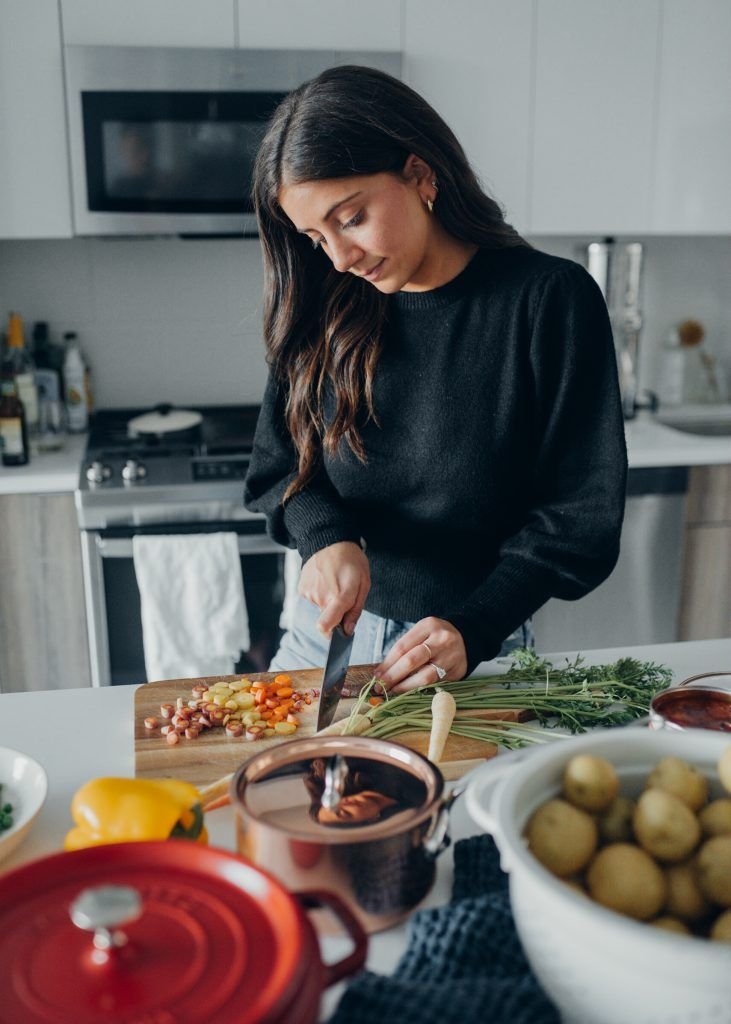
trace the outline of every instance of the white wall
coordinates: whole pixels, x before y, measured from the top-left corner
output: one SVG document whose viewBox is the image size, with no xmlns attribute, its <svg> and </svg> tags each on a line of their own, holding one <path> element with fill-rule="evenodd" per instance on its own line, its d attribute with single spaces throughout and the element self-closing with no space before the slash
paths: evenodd
<svg viewBox="0 0 731 1024">
<path fill-rule="evenodd" d="M 69 329 L 77 330 L 93 371 L 94 391 L 98 406 L 146 406 L 163 401 L 179 403 L 257 403 L 263 391 L 266 369 L 261 332 L 262 270 L 258 240 L 122 240 L 76 239 L 65 241 L 0 241 L 0 322 L 5 323 L 9 309 L 20 311 L 29 326 L 37 319 L 49 320 L 54 338 Z M 660 346 L 672 325 L 691 316 L 706 325 L 708 349 L 719 357 L 731 382 L 731 238 L 637 238 L 646 246 L 643 298 L 644 326 L 641 341 L 640 377 L 643 388 L 657 386 Z M 574 259 L 591 238 L 533 238 L 539 248 Z"/>
</svg>

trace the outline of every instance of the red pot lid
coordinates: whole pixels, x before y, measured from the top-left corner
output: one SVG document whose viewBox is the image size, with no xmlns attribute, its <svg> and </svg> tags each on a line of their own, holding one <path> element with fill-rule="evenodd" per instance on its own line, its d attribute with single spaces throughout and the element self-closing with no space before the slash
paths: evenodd
<svg viewBox="0 0 731 1024">
<path fill-rule="evenodd" d="M 0 878 L 0 1021 L 16 1024 L 127 1024 L 144 1021 L 148 1024 L 253 1024 L 281 1020 L 302 988 L 311 992 L 302 1002 L 312 1001 L 312 971 L 322 971 L 311 926 L 296 902 L 275 879 L 233 854 L 182 840 L 118 844 L 43 857 Z M 102 914 L 108 930 L 96 928 Z M 99 893 L 100 887 L 119 887 Z"/>
</svg>

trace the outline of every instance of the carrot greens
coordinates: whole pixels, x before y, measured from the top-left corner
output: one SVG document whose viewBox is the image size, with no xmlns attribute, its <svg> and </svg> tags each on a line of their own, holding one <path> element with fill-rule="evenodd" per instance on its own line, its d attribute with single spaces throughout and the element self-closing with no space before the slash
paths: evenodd
<svg viewBox="0 0 731 1024">
<path fill-rule="evenodd" d="M 452 734 L 514 747 L 560 738 L 561 732 L 577 733 L 599 726 L 623 725 L 647 714 L 652 695 L 670 685 L 673 673 L 666 666 L 625 657 L 611 664 L 587 665 L 580 654 L 558 667 L 525 648 L 511 653 L 512 663 L 506 674 L 446 683 L 393 696 L 385 695 L 385 700 L 376 706 L 368 703 L 379 680 L 373 678 L 362 688 L 352 714 L 366 715 L 372 723 L 364 734 L 376 738 L 395 738 L 401 733 L 414 730 L 430 731 L 432 727 L 432 700 L 436 692 L 443 689 L 455 699 L 456 711 L 450 730 Z M 529 709 L 535 715 L 532 723 L 479 718 L 479 711 Z M 546 732 L 545 725 L 556 731 Z"/>
</svg>

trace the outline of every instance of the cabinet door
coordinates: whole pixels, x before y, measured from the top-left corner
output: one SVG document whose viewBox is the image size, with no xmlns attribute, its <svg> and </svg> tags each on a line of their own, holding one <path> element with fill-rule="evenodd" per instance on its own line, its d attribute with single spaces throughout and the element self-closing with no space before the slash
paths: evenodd
<svg viewBox="0 0 731 1024">
<path fill-rule="evenodd" d="M 0 578 L 4 581 L 0 591 L 0 692 L 7 692 L 90 686 L 91 682 L 82 580 L 80 540 L 72 495 L 5 495 L 0 498 Z"/>
<path fill-rule="evenodd" d="M 651 183 L 654 106 L 660 0 L 612 0 L 544 0 L 537 5 L 534 136 L 532 170 L 530 227 L 533 233 L 636 233 L 650 229 Z"/>
<path fill-rule="evenodd" d="M 703 233 L 728 234 L 731 230 L 731 46 L 731 4 L 726 0 L 663 0 L 659 103 L 653 208 L 653 230 L 666 233 Z"/>
<path fill-rule="evenodd" d="M 520 231 L 527 231 L 529 174 L 532 40 L 533 25 L 532 4 L 500 0 L 453 0 L 448 6 L 439 0 L 405 0 L 405 23 L 404 40 L 406 81 L 434 106 L 456 134 L 487 191 L 505 208 L 508 220 Z"/>
<path fill-rule="evenodd" d="M 68 238 L 72 235 L 65 124 L 62 63 L 58 8 L 56 0 L 3 0 L 0 4 L 0 177 L 0 238 Z"/>
<path fill-rule="evenodd" d="M 213 47 L 228 48 L 234 46 L 235 0 L 122 0 L 62 0 L 64 42 L 68 44 L 95 45 Z"/>
<path fill-rule="evenodd" d="M 280 0 L 237 0 L 237 45 L 243 48 L 379 50 L 401 50 L 401 0 L 371 0 L 367 3 L 356 0 Z"/>
<path fill-rule="evenodd" d="M 731 495 L 731 465 L 695 467 L 690 471 L 686 523 L 679 639 L 692 640 L 731 636 Z"/>
</svg>

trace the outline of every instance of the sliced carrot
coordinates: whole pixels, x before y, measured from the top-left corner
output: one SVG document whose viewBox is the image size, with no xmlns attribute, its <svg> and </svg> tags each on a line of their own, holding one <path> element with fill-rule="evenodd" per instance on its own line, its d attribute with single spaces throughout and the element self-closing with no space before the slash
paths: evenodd
<svg viewBox="0 0 731 1024">
<path fill-rule="evenodd" d="M 294 691 L 290 686 L 284 686 L 286 687 L 281 687 L 276 690 L 276 694 L 281 698 L 287 698 L 291 697 Z"/>
<path fill-rule="evenodd" d="M 368 699 L 368 703 L 372 706 L 375 707 L 379 706 L 384 703 L 384 698 L 378 697 L 373 696 Z"/>
<path fill-rule="evenodd" d="M 276 675 L 273 682 L 281 686 L 288 686 L 291 682 L 291 677 L 285 673 Z"/>
</svg>

